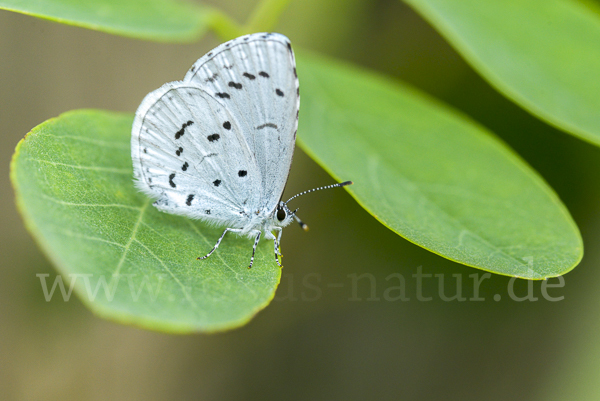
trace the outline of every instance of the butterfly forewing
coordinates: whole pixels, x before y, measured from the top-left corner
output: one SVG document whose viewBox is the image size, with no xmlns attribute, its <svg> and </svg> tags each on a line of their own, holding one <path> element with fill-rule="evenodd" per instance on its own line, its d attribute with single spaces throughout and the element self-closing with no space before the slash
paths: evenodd
<svg viewBox="0 0 600 401">
<path fill-rule="evenodd" d="M 294 150 L 299 103 L 299 94 L 294 57 L 289 40 L 285 36 L 277 34 L 254 34 L 241 37 L 221 45 L 197 61 L 185 77 L 184 82 L 192 83 L 203 88 L 222 103 L 237 119 L 243 136 L 259 170 L 260 192 L 258 203 L 251 205 L 257 208 L 267 207 L 270 211 L 276 207 L 286 183 Z"/>
<path fill-rule="evenodd" d="M 249 205 L 259 203 L 261 183 L 259 170 L 242 134 L 241 125 L 231 111 L 210 93 L 190 83 L 174 82 L 165 85 L 147 96 L 139 107 L 133 127 L 132 145 L 136 185 L 147 194 L 158 199 L 155 204 L 161 211 L 228 224 L 234 228 L 240 216 L 248 212 Z"/>
</svg>

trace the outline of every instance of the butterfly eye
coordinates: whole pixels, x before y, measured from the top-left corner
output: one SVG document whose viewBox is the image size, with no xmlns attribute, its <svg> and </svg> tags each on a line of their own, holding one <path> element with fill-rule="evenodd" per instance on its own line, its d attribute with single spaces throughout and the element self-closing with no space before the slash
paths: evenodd
<svg viewBox="0 0 600 401">
<path fill-rule="evenodd" d="M 286 213 L 284 209 L 283 208 L 279 208 L 277 212 L 277 218 L 281 223 L 286 217 Z"/>
</svg>

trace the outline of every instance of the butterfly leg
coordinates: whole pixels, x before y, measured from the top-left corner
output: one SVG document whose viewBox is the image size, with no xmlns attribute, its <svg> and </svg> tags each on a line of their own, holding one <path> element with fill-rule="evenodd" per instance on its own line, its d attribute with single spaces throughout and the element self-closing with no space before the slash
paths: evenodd
<svg viewBox="0 0 600 401">
<path fill-rule="evenodd" d="M 239 229 L 226 228 L 221 236 L 216 243 L 212 250 L 206 255 L 202 257 L 198 257 L 197 260 L 202 260 L 208 258 L 219 246 L 223 238 L 228 231 L 231 232 L 238 232 L 238 233 L 242 231 L 243 230 Z"/>
<path fill-rule="evenodd" d="M 273 236 L 274 245 L 274 249 L 275 259 L 279 267 L 282 267 L 282 265 L 279 261 L 278 255 L 282 256 L 279 250 L 280 246 L 280 241 L 282 233 L 282 229 L 281 227 L 277 227 L 274 229 L 279 231 L 277 237 Z"/>
<path fill-rule="evenodd" d="M 277 238 L 271 231 L 265 231 L 265 238 L 274 241 L 274 250 L 275 260 L 279 267 L 282 267 L 281 263 L 279 262 L 278 255 L 282 255 L 279 252 L 279 240 L 281 236 L 282 227 L 272 227 L 272 230 L 276 230 L 280 232 Z"/>
<path fill-rule="evenodd" d="M 260 232 L 259 230 L 254 243 L 250 264 L 248 267 L 249 270 L 252 267 L 254 259 L 256 248 L 261 236 L 261 230 Z"/>
</svg>

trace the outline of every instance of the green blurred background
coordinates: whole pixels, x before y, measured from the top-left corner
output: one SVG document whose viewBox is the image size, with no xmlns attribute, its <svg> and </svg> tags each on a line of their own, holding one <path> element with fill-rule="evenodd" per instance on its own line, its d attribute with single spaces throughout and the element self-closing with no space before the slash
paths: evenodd
<svg viewBox="0 0 600 401">
<path fill-rule="evenodd" d="M 599 293 L 595 285 L 600 255 L 595 245 L 600 234 L 599 192 L 600 150 L 537 120 L 501 96 L 482 80 L 425 21 L 398 0 L 292 1 L 275 30 L 287 35 L 296 46 L 322 52 L 406 81 L 457 108 L 495 132 L 533 166 L 561 196 L 582 231 L 586 252 L 582 264 L 565 277 L 565 287 L 548 291 L 553 296 L 565 296 L 561 302 L 550 302 L 540 297 L 540 282 L 532 283 L 537 302 L 517 302 L 506 296 L 510 278 L 494 276 L 482 282 L 479 302 L 444 302 L 438 294 L 438 280 L 426 279 L 422 293 L 434 299 L 419 303 L 414 275 L 420 265 L 424 274 L 445 274 L 447 296 L 455 293 L 452 274 L 461 274 L 464 297 L 472 297 L 472 274 L 483 272 L 452 263 L 407 242 L 381 225 L 342 191 L 332 191 L 302 198 L 300 215 L 312 229 L 306 234 L 293 225 L 284 237 L 285 267 L 275 301 L 243 328 L 222 334 L 175 336 L 141 330 L 97 318 L 74 297 L 67 303 L 58 296 L 46 303 L 37 274 L 57 274 L 26 231 L 17 212 L 8 176 L 10 158 L 18 141 L 34 126 L 63 112 L 82 107 L 134 112 L 144 95 L 168 81 L 182 78 L 194 61 L 219 43 L 213 34 L 192 45 L 157 44 L 127 39 L 0 10 L 0 155 L 2 168 L 0 206 L 0 398 L 10 400 L 105 400 L 336 399 L 487 400 L 524 399 L 531 400 L 600 399 Z M 287 188 L 288 194 L 329 183 L 333 180 L 298 148 Z M 408 301 L 386 301 L 382 294 L 397 282 L 385 280 L 393 272 L 405 276 Z M 227 1 L 209 2 L 244 22 L 255 2 Z M 369 282 L 361 280 L 354 298 L 351 276 L 371 273 L 379 300 L 370 300 Z M 518 280 L 515 291 L 522 296 L 527 290 L 528 282 Z"/>
</svg>

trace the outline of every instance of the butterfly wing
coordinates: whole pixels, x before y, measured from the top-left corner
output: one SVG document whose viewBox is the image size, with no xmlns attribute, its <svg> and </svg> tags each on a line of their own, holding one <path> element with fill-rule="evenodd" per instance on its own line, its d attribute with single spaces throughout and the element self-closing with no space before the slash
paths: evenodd
<svg viewBox="0 0 600 401">
<path fill-rule="evenodd" d="M 252 206 L 274 210 L 283 192 L 287 179 L 293 155 L 298 121 L 299 99 L 299 89 L 294 56 L 289 39 L 282 35 L 261 33 L 243 36 L 221 45 L 198 60 L 186 75 L 183 81 L 203 88 L 209 93 L 220 100 L 238 120 L 241 131 L 259 169 L 261 185 L 260 202 Z"/>
<path fill-rule="evenodd" d="M 176 81 L 167 84 L 146 96 L 136 113 L 132 131 L 132 155 L 136 185 L 143 192 L 156 199 L 155 206 L 160 210 L 235 228 L 241 224 L 240 215 L 248 214 L 248 207 L 260 199 L 261 186 L 260 173 L 243 136 L 241 126 L 231 111 L 210 93 L 190 83 Z"/>
</svg>

